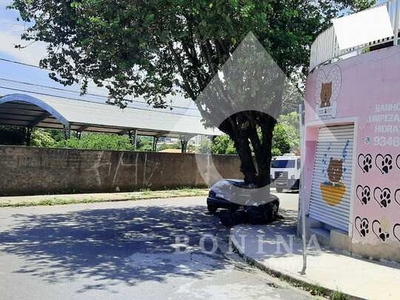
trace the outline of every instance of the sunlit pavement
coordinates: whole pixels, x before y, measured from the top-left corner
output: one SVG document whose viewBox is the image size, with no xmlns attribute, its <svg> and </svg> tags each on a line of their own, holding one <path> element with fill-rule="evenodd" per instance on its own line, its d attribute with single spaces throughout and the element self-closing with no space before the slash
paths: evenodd
<svg viewBox="0 0 400 300">
<path fill-rule="evenodd" d="M 276 192 L 275 188 L 271 188 L 271 193 L 275 194 L 280 200 L 280 207 L 285 210 L 287 210 L 298 211 L 299 199 L 299 195 L 298 191 L 284 191 L 280 193 Z"/>
<path fill-rule="evenodd" d="M 240 253 L 245 255 L 257 265 L 305 284 L 314 284 L 335 291 L 339 291 L 359 299 L 399 299 L 400 289 L 398 282 L 400 275 L 400 264 L 388 262 L 380 262 L 352 257 L 339 252 L 334 252 L 327 249 L 320 249 L 315 239 L 309 241 L 309 249 L 307 257 L 307 266 L 306 275 L 299 274 L 303 266 L 303 250 L 302 240 L 295 236 L 297 231 L 297 212 L 294 208 L 295 204 L 294 194 L 288 193 L 278 194 L 281 199 L 281 207 L 287 211 L 281 211 L 285 219 L 266 225 L 239 225 L 234 227 L 231 232 L 231 236 Z M 366 284 L 365 278 L 375 278 Z"/>
<path fill-rule="evenodd" d="M 309 297 L 306 293 L 287 287 L 276 286 L 276 281 L 261 271 L 249 267 L 234 255 L 224 256 L 220 250 L 207 254 L 201 251 L 201 243 L 208 252 L 215 245 L 211 238 L 200 240 L 205 233 L 218 237 L 219 246 L 227 241 L 228 230 L 220 226 L 217 217 L 207 214 L 204 197 L 190 198 L 165 199 L 128 202 L 88 204 L 45 207 L 7 208 L 0 209 L 0 293 L 2 299 L 305 299 Z M 189 252 L 185 254 L 174 254 L 178 246 L 175 239 L 181 234 L 189 237 Z"/>
</svg>

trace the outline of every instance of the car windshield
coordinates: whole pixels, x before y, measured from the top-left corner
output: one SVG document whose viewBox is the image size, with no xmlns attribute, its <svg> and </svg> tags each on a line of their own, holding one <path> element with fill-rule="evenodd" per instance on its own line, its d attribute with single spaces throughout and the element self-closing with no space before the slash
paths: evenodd
<svg viewBox="0 0 400 300">
<path fill-rule="evenodd" d="M 273 160 L 271 163 L 271 168 L 295 168 L 295 160 Z"/>
</svg>

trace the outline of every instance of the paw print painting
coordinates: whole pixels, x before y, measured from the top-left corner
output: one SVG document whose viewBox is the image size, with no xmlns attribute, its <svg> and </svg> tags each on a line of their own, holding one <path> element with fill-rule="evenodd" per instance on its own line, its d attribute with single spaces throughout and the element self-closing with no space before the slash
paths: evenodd
<svg viewBox="0 0 400 300">
<path fill-rule="evenodd" d="M 390 236 L 389 234 L 385 229 L 383 225 L 380 221 L 376 220 L 374 220 L 372 224 L 372 230 L 375 235 L 380 241 L 385 242 Z"/>
<path fill-rule="evenodd" d="M 374 189 L 374 198 L 381 208 L 386 208 L 391 202 L 391 193 L 390 189 L 386 188 L 382 189 L 378 187 Z"/>
<path fill-rule="evenodd" d="M 369 173 L 373 166 L 372 164 L 373 160 L 372 159 L 372 155 L 370 154 L 360 154 L 358 157 L 358 164 L 361 169 L 362 169 L 363 173 Z"/>
<path fill-rule="evenodd" d="M 388 174 L 393 168 L 393 159 L 391 155 L 389 154 L 384 155 L 380 154 L 378 154 L 375 159 L 375 163 L 376 167 L 380 170 L 382 174 Z"/>
<path fill-rule="evenodd" d="M 364 187 L 360 185 L 358 185 L 356 189 L 356 195 L 358 199 L 359 199 L 362 204 L 362 205 L 366 205 L 371 199 L 371 191 L 370 187 L 366 186 Z"/>
<path fill-rule="evenodd" d="M 398 223 L 394 225 L 393 230 L 393 234 L 394 238 L 396 238 L 400 243 L 400 223 L 399 225 Z"/>
<path fill-rule="evenodd" d="M 397 189 L 394 193 L 394 199 L 396 203 L 396 204 L 400 206 L 400 189 Z"/>
<path fill-rule="evenodd" d="M 368 219 L 364 218 L 362 218 L 358 216 L 358 217 L 355 218 L 355 227 L 361 238 L 362 237 L 366 237 L 369 232 L 369 223 Z"/>
<path fill-rule="evenodd" d="M 396 165 L 399 170 L 400 168 L 400 154 L 399 154 L 396 159 Z"/>
</svg>

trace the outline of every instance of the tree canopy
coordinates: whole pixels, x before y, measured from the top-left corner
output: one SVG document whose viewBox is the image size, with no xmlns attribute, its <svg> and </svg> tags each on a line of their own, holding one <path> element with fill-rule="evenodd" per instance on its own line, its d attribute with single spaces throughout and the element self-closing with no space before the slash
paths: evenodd
<svg viewBox="0 0 400 300">
<path fill-rule="evenodd" d="M 50 77 L 66 85 L 80 83 L 84 93 L 90 80 L 100 86 L 104 86 L 109 90 L 110 103 L 125 106 L 130 97 L 143 96 L 147 102 L 157 107 L 166 107 L 165 96 L 179 92 L 195 101 L 205 121 L 228 134 L 233 141 L 242 162 L 241 168 L 247 182 L 267 183 L 269 179 L 269 168 L 272 134 L 276 122 L 274 118 L 258 112 L 241 112 L 229 116 L 224 123 L 216 122 L 214 117 L 221 113 L 221 105 L 199 100 L 199 96 L 214 78 L 217 89 L 213 92 L 231 104 L 257 96 L 274 105 L 279 116 L 283 95 L 275 92 L 262 96 L 248 75 L 257 64 L 257 59 L 246 62 L 248 68 L 238 69 L 242 72 L 223 72 L 226 80 L 217 77 L 226 62 L 232 61 L 237 65 L 244 62 L 240 59 L 234 60 L 233 55 L 241 43 L 250 32 L 266 50 L 285 75 L 290 77 L 298 71 L 307 72 L 310 46 L 317 35 L 329 25 L 330 19 L 344 13 L 364 8 L 376 1 L 369 0 L 314 0 L 310 1 L 296 0 L 274 0 L 270 1 L 246 0 L 207 1 L 203 0 L 145 0 L 141 1 L 123 0 L 119 1 L 101 0 L 14 0 L 11 7 L 19 10 L 22 20 L 27 22 L 27 29 L 22 38 L 28 41 L 43 41 L 48 43 L 47 56 L 41 60 L 41 66 L 52 70 Z M 270 71 L 262 68 L 252 74 L 259 78 L 264 94 L 270 92 L 266 84 L 276 87 L 284 83 L 280 80 L 275 83 L 275 78 L 268 78 Z M 233 85 L 244 88 L 236 88 L 234 95 L 227 96 Z M 253 163 L 251 148 L 255 153 L 257 169 Z M 247 46 L 248 53 L 255 54 L 251 45 Z M 230 85 L 230 80 L 238 80 Z"/>
</svg>

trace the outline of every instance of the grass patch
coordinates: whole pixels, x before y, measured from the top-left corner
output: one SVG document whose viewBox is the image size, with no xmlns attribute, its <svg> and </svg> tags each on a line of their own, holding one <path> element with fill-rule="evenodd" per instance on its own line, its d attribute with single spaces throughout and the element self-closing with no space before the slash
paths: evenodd
<svg viewBox="0 0 400 300">
<path fill-rule="evenodd" d="M 319 285 L 317 283 L 315 286 L 311 287 L 311 289 L 309 291 L 311 295 L 316 296 L 324 296 L 326 293 L 325 289 Z"/>
<path fill-rule="evenodd" d="M 333 292 L 330 298 L 332 300 L 345 300 L 347 299 L 346 295 L 341 292 L 338 290 L 337 290 Z"/>
<path fill-rule="evenodd" d="M 49 197 L 50 196 L 45 196 L 41 199 L 34 198 L 32 199 L 26 198 L 26 200 L 13 202 L 0 202 L 0 207 L 46 206 L 92 203 L 109 202 L 120 201 L 132 201 L 154 199 L 183 197 L 206 196 L 208 195 L 208 189 L 196 189 L 184 188 L 182 189 L 156 191 L 146 190 L 142 190 L 138 192 L 120 193 L 116 193 L 114 198 L 102 198 L 101 196 L 97 197 L 92 195 L 85 197 L 77 198 L 61 195 Z"/>
</svg>

